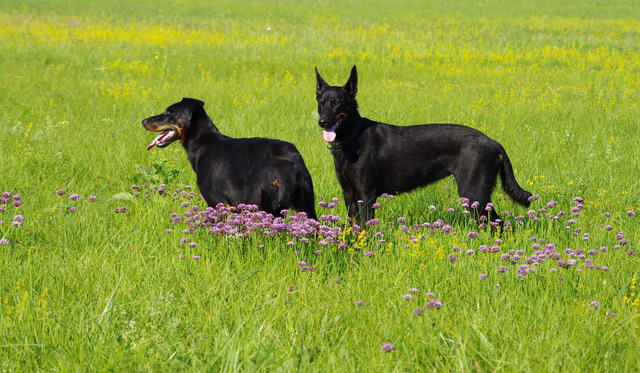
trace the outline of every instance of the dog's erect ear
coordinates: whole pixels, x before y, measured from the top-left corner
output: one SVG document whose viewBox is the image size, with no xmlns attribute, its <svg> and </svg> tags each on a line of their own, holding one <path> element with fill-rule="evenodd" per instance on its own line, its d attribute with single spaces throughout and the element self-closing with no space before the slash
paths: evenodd
<svg viewBox="0 0 640 373">
<path fill-rule="evenodd" d="M 358 90 L 357 89 L 358 80 L 357 75 L 356 65 L 354 65 L 352 69 L 349 77 L 346 83 L 343 88 L 346 90 L 351 100 L 355 99 Z"/>
<path fill-rule="evenodd" d="M 317 97 L 318 96 L 321 94 L 324 89 L 328 87 L 328 85 L 320 75 L 316 67 L 315 70 L 317 83 L 316 90 Z"/>
</svg>

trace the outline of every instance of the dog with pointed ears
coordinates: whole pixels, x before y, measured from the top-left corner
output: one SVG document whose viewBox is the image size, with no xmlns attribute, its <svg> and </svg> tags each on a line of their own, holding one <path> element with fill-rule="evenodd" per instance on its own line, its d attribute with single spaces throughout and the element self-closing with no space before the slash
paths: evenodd
<svg viewBox="0 0 640 373">
<path fill-rule="evenodd" d="M 299 212 L 305 212 L 309 218 L 316 219 L 312 180 L 301 155 L 293 144 L 283 141 L 265 138 L 232 138 L 221 133 L 204 110 L 204 101 L 185 97 L 183 100 L 170 106 L 161 114 L 147 118 L 141 122 L 146 130 L 160 133 L 147 148 L 147 151 L 154 147 L 164 148 L 175 141 L 179 141 L 186 151 L 190 163 L 196 174 L 198 187 L 203 197 L 210 207 L 221 203 L 233 206 L 244 204 L 257 205 L 259 209 L 277 216 L 282 216 L 281 211 L 290 208 Z"/>
<path fill-rule="evenodd" d="M 374 121 L 360 116 L 356 99 L 358 80 L 356 66 L 354 65 L 345 86 L 330 86 L 320 75 L 316 67 L 316 94 L 319 118 L 318 124 L 323 129 L 323 137 L 330 148 L 337 176 L 352 223 L 364 227 L 365 223 L 374 218 L 373 206 L 379 196 L 385 194 L 397 194 L 427 185 L 450 175 L 454 176 L 458 189 L 459 196 L 472 202 L 473 214 L 478 219 L 491 219 L 491 209 L 485 207 L 490 203 L 497 176 L 500 175 L 503 189 L 516 202 L 524 206 L 529 206 L 531 193 L 521 188 L 515 179 L 511 163 L 504 148 L 497 142 L 478 130 L 458 124 L 432 124 L 408 126 L 395 126 Z"/>
</svg>

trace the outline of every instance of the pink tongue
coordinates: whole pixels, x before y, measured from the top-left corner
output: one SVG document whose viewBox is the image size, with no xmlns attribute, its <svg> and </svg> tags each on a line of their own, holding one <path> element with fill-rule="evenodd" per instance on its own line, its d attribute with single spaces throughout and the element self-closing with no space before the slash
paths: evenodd
<svg viewBox="0 0 640 373">
<path fill-rule="evenodd" d="M 155 138 L 154 139 L 147 147 L 146 150 L 149 150 L 158 143 L 161 138 L 166 135 L 168 131 L 166 131 L 162 133 Z"/>
<path fill-rule="evenodd" d="M 325 141 L 330 143 L 333 142 L 336 138 L 336 134 L 334 129 L 332 128 L 324 130 L 323 131 L 323 137 Z"/>
</svg>

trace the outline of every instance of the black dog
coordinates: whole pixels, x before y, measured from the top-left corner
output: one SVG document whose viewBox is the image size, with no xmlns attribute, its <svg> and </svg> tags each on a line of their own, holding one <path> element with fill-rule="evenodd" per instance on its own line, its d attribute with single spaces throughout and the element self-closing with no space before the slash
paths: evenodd
<svg viewBox="0 0 640 373">
<path fill-rule="evenodd" d="M 385 193 L 392 194 L 409 191 L 452 175 L 456 178 L 459 196 L 468 198 L 471 202 L 478 201 L 478 206 L 474 211 L 476 218 L 490 214 L 485 209 L 495 185 L 497 174 L 501 175 L 503 189 L 518 203 L 528 207 L 531 193 L 522 189 L 516 181 L 509 158 L 501 145 L 481 132 L 469 127 L 453 124 L 433 124 L 402 127 L 376 122 L 360 116 L 356 100 L 357 86 L 357 73 L 355 65 L 344 87 L 327 85 L 316 69 L 319 122 L 325 140 L 331 148 L 338 180 L 343 190 L 344 197 L 352 223 L 356 223 L 358 217 L 361 226 L 374 217 L 373 205 L 378 197 Z"/>
<path fill-rule="evenodd" d="M 255 204 L 261 209 L 276 216 L 281 216 L 281 210 L 291 208 L 297 211 L 306 213 L 309 218 L 316 219 L 312 180 L 301 155 L 292 143 L 277 140 L 262 138 L 244 138 L 236 139 L 221 134 L 203 108 L 204 102 L 195 99 L 185 98 L 180 102 L 169 106 L 164 113 L 143 120 L 142 124 L 148 131 L 161 132 L 146 149 L 148 150 L 155 146 L 162 148 L 177 140 L 182 144 L 187 153 L 189 161 L 196 174 L 198 187 L 209 206 L 214 206 L 220 203 L 235 206 L 242 204 Z"/>
</svg>

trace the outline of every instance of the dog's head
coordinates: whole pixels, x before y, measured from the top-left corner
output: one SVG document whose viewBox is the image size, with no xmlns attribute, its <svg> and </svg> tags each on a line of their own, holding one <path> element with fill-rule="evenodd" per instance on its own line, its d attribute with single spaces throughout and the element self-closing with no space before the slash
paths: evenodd
<svg viewBox="0 0 640 373">
<path fill-rule="evenodd" d="M 358 105 L 356 100 L 357 88 L 357 72 L 355 64 L 352 69 L 349 77 L 345 85 L 341 87 L 337 86 L 329 86 L 320 75 L 317 69 L 315 70 L 317 82 L 316 93 L 317 97 L 319 120 L 319 125 L 323 130 L 323 138 L 329 143 L 335 143 L 340 138 L 346 137 L 350 129 L 346 123 L 353 123 L 352 117 L 356 115 Z"/>
<path fill-rule="evenodd" d="M 144 128 L 149 131 L 162 133 L 155 138 L 147 147 L 148 150 L 155 146 L 163 148 L 175 141 L 180 140 L 183 144 L 185 134 L 191 125 L 192 118 L 193 114 L 203 109 L 204 102 L 196 99 L 188 98 L 183 98 L 183 100 L 170 106 L 161 114 L 150 117 L 142 121 Z"/>
</svg>

